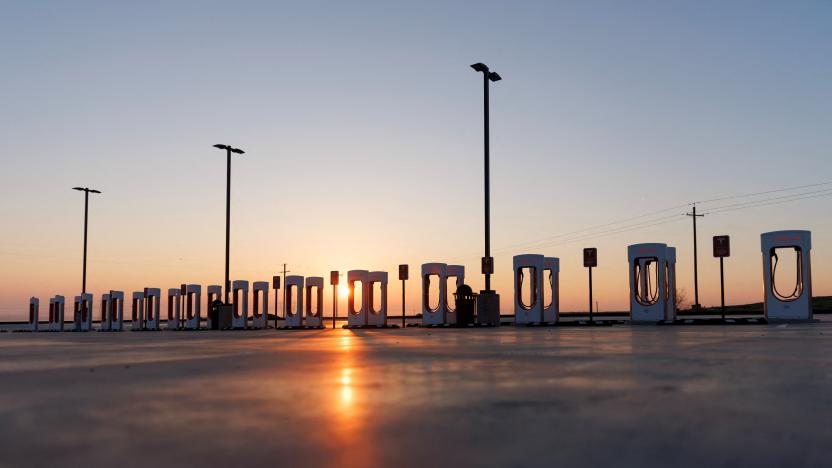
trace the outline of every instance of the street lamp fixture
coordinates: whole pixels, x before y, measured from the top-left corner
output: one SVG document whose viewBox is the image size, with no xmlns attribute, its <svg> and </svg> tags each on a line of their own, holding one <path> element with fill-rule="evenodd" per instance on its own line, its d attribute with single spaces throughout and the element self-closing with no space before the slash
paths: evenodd
<svg viewBox="0 0 832 468">
<path fill-rule="evenodd" d="M 100 194 L 102 193 L 98 190 L 92 189 L 85 187 L 73 187 L 73 190 L 80 191 L 85 193 L 84 216 L 84 226 L 83 249 L 82 287 L 82 294 L 86 294 L 86 282 L 87 260 L 87 248 L 88 226 L 88 207 L 89 193 Z"/>
<path fill-rule="evenodd" d="M 229 299 L 231 286 L 229 276 L 230 239 L 230 197 L 231 175 L 231 154 L 233 153 L 241 155 L 245 153 L 243 150 L 224 144 L 216 144 L 212 147 L 226 151 L 227 159 L 227 178 L 226 219 L 225 268 L 225 285 L 224 289 L 225 303 L 229 303 Z"/>
</svg>

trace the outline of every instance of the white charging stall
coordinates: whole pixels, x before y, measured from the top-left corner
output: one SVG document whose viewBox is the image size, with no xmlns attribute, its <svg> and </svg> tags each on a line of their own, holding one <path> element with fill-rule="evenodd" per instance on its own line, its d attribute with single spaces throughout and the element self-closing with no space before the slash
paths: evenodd
<svg viewBox="0 0 832 468">
<path fill-rule="evenodd" d="M 304 276 L 294 275 L 288 275 L 285 279 L 285 292 L 284 309 L 285 327 L 299 327 L 303 326 L 303 295 L 305 280 Z"/>
<path fill-rule="evenodd" d="M 324 277 L 307 277 L 305 280 L 305 311 L 304 322 L 305 326 L 314 327 L 319 327 L 323 326 L 323 301 Z M 313 297 L 315 306 L 313 311 Z"/>
<path fill-rule="evenodd" d="M 267 328 L 269 284 L 268 282 L 261 281 L 253 282 L 252 295 L 252 327 L 256 329 L 263 329 Z"/>
<path fill-rule="evenodd" d="M 206 307 L 209 312 L 213 303 L 218 300 L 222 301 L 222 286 L 218 285 L 208 285 L 206 291 L 207 296 L 206 301 Z M 213 324 L 209 314 L 207 314 L 206 320 L 208 329 L 213 329 Z"/>
<path fill-rule="evenodd" d="M 424 325 L 441 325 L 446 323 L 447 301 L 447 264 L 443 263 L 434 262 L 421 265 L 422 289 L 422 321 Z M 430 303 L 430 294 L 433 283 L 438 290 L 438 299 L 436 307 L 432 307 Z M 436 278 L 435 283 L 431 280 L 432 276 Z"/>
<path fill-rule="evenodd" d="M 666 307 L 665 320 L 671 321 L 676 320 L 677 316 L 676 295 L 676 247 L 668 247 L 666 255 L 666 269 L 665 273 L 667 278 L 667 286 L 665 294 L 666 298 Z"/>
<path fill-rule="evenodd" d="M 444 280 L 445 286 L 444 290 L 446 295 L 445 302 L 446 309 L 444 322 L 447 324 L 456 324 L 457 320 L 455 308 L 452 304 L 455 304 L 454 295 L 456 292 L 458 287 L 464 284 L 465 278 L 465 269 L 463 265 L 446 265 L 446 274 Z"/>
<path fill-rule="evenodd" d="M 122 331 L 124 319 L 124 291 L 109 291 L 108 312 L 111 331 Z"/>
<path fill-rule="evenodd" d="M 182 308 L 182 293 L 181 288 L 169 288 L 167 295 L 167 330 L 178 330 L 183 321 Z"/>
<path fill-rule="evenodd" d="M 232 317 L 232 328 L 237 329 L 246 329 L 248 322 L 249 285 L 248 280 L 236 280 L 232 282 L 232 307 L 233 312 Z"/>
<path fill-rule="evenodd" d="M 547 298 L 546 293 L 545 283 L 541 285 L 541 296 L 543 307 L 542 313 L 543 317 L 543 322 L 550 323 L 556 323 L 559 319 L 559 258 L 553 257 L 544 257 L 543 272 L 543 276 L 542 280 L 549 283 L 549 288 L 551 292 L 551 296 Z"/>
<path fill-rule="evenodd" d="M 544 256 L 537 254 L 522 254 L 513 257 L 514 282 L 515 324 L 520 325 L 539 323 L 543 322 L 543 302 L 542 298 L 544 265 Z M 527 281 L 529 288 L 528 298 L 524 299 L 523 289 Z"/>
<path fill-rule="evenodd" d="M 186 293 L 184 299 L 184 312 L 185 328 L 189 330 L 199 330 L 201 323 L 201 285 L 193 284 L 186 284 Z"/>
<path fill-rule="evenodd" d="M 161 296 L 161 288 L 145 288 L 145 301 L 146 309 L 145 316 L 146 322 L 145 320 L 146 329 L 155 331 L 160 329 Z"/>
<path fill-rule="evenodd" d="M 813 320 L 812 299 L 811 260 L 811 232 L 804 230 L 772 231 L 761 235 L 761 248 L 763 256 L 764 294 L 764 305 L 765 317 L 770 320 Z M 794 256 L 794 265 L 788 265 L 790 258 L 780 258 L 788 255 Z M 792 276 L 788 279 L 783 278 L 784 275 Z"/>
<path fill-rule="evenodd" d="M 39 299 L 35 297 L 31 297 L 29 304 L 29 318 L 28 325 L 29 331 L 34 332 L 38 332 L 39 310 Z"/>
<path fill-rule="evenodd" d="M 634 322 L 658 322 L 665 319 L 667 308 L 667 252 L 668 248 L 666 244 L 658 243 L 645 243 L 628 246 L 630 297 L 630 319 Z"/>
<path fill-rule="evenodd" d="M 60 332 L 64 330 L 65 310 L 65 296 L 57 295 L 50 299 L 50 323 L 49 330 Z"/>
<path fill-rule="evenodd" d="M 132 305 L 131 303 L 132 314 L 131 331 L 137 331 L 144 330 L 145 326 L 145 291 L 136 291 L 132 293 Z"/>
<path fill-rule="evenodd" d="M 369 279 L 369 271 L 365 270 L 351 270 L 347 272 L 347 283 L 349 292 L 348 299 L 348 303 L 347 326 L 356 327 L 368 325 L 368 321 Z M 360 282 L 361 288 L 361 305 L 360 309 L 356 309 L 355 302 L 355 284 Z"/>
<path fill-rule="evenodd" d="M 110 301 L 110 293 L 102 294 L 100 306 L 100 314 L 99 331 L 111 331 L 111 317 L 109 313 Z"/>
<path fill-rule="evenodd" d="M 74 297 L 74 312 L 73 319 L 75 331 L 90 331 L 92 328 L 92 305 L 93 297 L 91 293 L 86 293 Z"/>
<path fill-rule="evenodd" d="M 367 288 L 368 292 L 367 311 L 368 309 L 367 325 L 374 326 L 383 327 L 387 325 L 387 321 L 388 301 L 387 297 L 388 287 L 388 273 L 383 271 L 375 271 L 368 274 Z M 376 297 L 375 288 L 376 283 L 379 285 L 379 308 L 375 309 L 375 301 Z"/>
</svg>

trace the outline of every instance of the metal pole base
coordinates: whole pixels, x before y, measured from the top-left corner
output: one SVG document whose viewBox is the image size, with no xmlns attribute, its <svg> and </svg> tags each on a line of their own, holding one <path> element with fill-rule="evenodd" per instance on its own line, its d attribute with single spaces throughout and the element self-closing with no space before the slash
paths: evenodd
<svg viewBox="0 0 832 468">
<path fill-rule="evenodd" d="M 489 290 L 483 290 L 477 297 L 477 324 L 496 326 L 500 326 L 500 296 L 495 291 Z"/>
</svg>

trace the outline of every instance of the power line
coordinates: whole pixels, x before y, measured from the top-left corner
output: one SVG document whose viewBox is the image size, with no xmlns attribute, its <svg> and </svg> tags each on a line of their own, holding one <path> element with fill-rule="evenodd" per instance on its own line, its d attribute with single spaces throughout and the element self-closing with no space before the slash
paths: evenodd
<svg viewBox="0 0 832 468">
<path fill-rule="evenodd" d="M 800 189 L 814 187 L 823 186 L 832 184 L 831 180 L 826 182 L 816 183 L 770 190 L 752 193 L 742 194 L 722 197 L 694 202 L 697 204 L 705 204 L 714 202 L 734 199 L 751 197 L 756 196 L 774 193 L 797 190 Z"/>
<path fill-rule="evenodd" d="M 776 200 L 781 200 L 794 198 L 797 199 L 807 195 L 832 193 L 832 188 L 818 190 L 798 193 L 774 197 L 770 197 L 762 199 L 736 203 L 719 206 L 709 209 L 706 213 L 718 212 L 730 208 L 738 207 L 740 208 L 747 205 L 751 205 Z"/>
<path fill-rule="evenodd" d="M 713 214 L 733 211 L 752 208 L 775 205 L 801 200 L 809 199 L 822 198 L 832 196 L 832 189 L 819 193 L 795 198 L 791 198 L 783 200 L 777 200 L 778 197 L 767 200 L 761 200 L 754 203 L 756 204 L 747 204 L 743 206 L 722 209 L 708 212 L 708 214 Z M 769 201 L 774 200 L 776 201 Z"/>
</svg>

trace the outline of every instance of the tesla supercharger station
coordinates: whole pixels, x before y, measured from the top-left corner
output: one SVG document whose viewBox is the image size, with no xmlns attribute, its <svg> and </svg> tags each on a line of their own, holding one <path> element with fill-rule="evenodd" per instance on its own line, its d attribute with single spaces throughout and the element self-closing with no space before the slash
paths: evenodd
<svg viewBox="0 0 832 468">
<path fill-rule="evenodd" d="M 314 327 L 323 327 L 323 301 L 324 277 L 307 277 L 305 280 L 305 311 L 304 322 L 305 326 Z M 313 311 L 313 297 L 315 306 Z"/>
<path fill-rule="evenodd" d="M 544 256 L 537 254 L 525 254 L 513 256 L 514 283 L 515 324 L 519 325 L 539 323 L 543 322 L 543 303 L 542 299 L 544 260 Z M 527 282 L 529 286 L 529 296 L 527 302 L 523 297 L 523 287 Z"/>
<path fill-rule="evenodd" d="M 445 315 L 445 323 L 450 324 L 454 324 L 457 322 L 456 317 L 455 308 L 450 305 L 455 304 L 455 300 L 452 300 L 459 286 L 463 285 L 465 280 L 465 269 L 463 265 L 447 265 L 446 270 L 446 275 L 444 280 L 445 284 L 445 291 L 446 297 L 444 302 L 446 310 Z M 453 283 L 449 280 L 454 279 Z"/>
<path fill-rule="evenodd" d="M 209 312 L 213 303 L 217 300 L 222 300 L 222 287 L 219 285 L 209 285 L 206 290 L 207 294 L 207 299 L 206 304 Z M 208 314 L 207 321 L 207 325 L 208 329 L 213 329 L 213 324 L 210 317 L 210 314 Z"/>
<path fill-rule="evenodd" d="M 549 281 L 551 297 L 546 297 L 544 285 L 541 285 L 541 296 L 543 307 L 543 322 L 550 323 L 556 323 L 559 319 L 559 258 L 551 257 L 544 257 L 543 274 L 543 282 Z"/>
<path fill-rule="evenodd" d="M 146 329 L 155 331 L 160 329 L 161 296 L 161 290 L 158 288 L 145 288 L 145 304 L 146 308 L 145 319 Z"/>
<path fill-rule="evenodd" d="M 109 313 L 110 301 L 110 294 L 102 294 L 100 306 L 100 320 L 99 331 L 110 331 L 111 327 L 111 317 Z"/>
<path fill-rule="evenodd" d="M 761 236 L 761 248 L 763 256 L 764 296 L 764 308 L 766 320 L 809 320 L 813 319 L 812 299 L 811 264 L 810 260 L 811 244 L 811 232 L 803 230 L 765 232 Z M 792 280 L 787 281 L 788 285 L 784 285 L 782 278 L 778 284 L 778 268 L 781 276 L 790 270 L 792 271 L 794 287 L 791 287 Z M 795 262 L 793 266 L 786 264 L 780 257 L 787 253 L 793 253 Z"/>
<path fill-rule="evenodd" d="M 182 292 L 181 288 L 169 288 L 167 295 L 167 330 L 178 330 L 182 321 Z"/>
<path fill-rule="evenodd" d="M 65 297 L 57 294 L 54 298 L 50 299 L 50 307 L 51 311 L 50 315 L 51 319 L 49 330 L 60 332 L 64 330 L 65 302 Z"/>
<path fill-rule="evenodd" d="M 667 308 L 667 254 L 668 248 L 666 244 L 658 243 L 645 243 L 628 246 L 630 297 L 630 319 L 634 322 L 658 322 L 665 319 Z"/>
<path fill-rule="evenodd" d="M 258 281 L 253 283 L 252 294 L 252 327 L 256 329 L 263 329 L 267 328 L 269 284 L 268 282 Z"/>
<path fill-rule="evenodd" d="M 75 296 L 74 305 L 74 329 L 77 331 L 90 331 L 92 328 L 92 304 L 93 298 L 92 294 L 86 293 L 79 296 Z"/>
<path fill-rule="evenodd" d="M 124 319 L 124 292 L 120 291 L 111 291 L 109 295 L 108 310 L 110 329 L 112 331 L 122 331 Z"/>
<path fill-rule="evenodd" d="M 132 318 L 131 331 L 139 331 L 145 329 L 145 295 L 144 291 L 136 291 L 132 293 L 132 305 L 131 303 Z"/>
<path fill-rule="evenodd" d="M 248 317 L 249 288 L 249 282 L 245 280 L 236 280 L 232 282 L 232 306 L 233 304 L 232 325 L 232 329 L 244 329 L 247 327 Z"/>
<path fill-rule="evenodd" d="M 422 321 L 424 325 L 441 325 L 445 323 L 447 307 L 447 264 L 434 262 L 422 264 L 421 268 L 422 286 Z M 436 277 L 436 286 L 438 289 L 438 299 L 436 307 L 432 308 L 430 303 L 431 277 Z"/>
<path fill-rule="evenodd" d="M 285 327 L 299 327 L 303 326 L 303 305 L 304 277 L 297 275 L 290 275 L 285 277 L 285 292 L 284 309 Z"/>
<path fill-rule="evenodd" d="M 368 307 L 369 293 L 368 289 L 369 271 L 365 270 L 351 270 L 347 272 L 347 283 L 349 291 L 347 317 L 347 326 L 352 327 L 358 327 L 368 325 Z M 355 283 L 361 283 L 361 308 L 356 311 L 355 302 Z"/>
<path fill-rule="evenodd" d="M 387 306 L 388 302 L 387 298 L 388 284 L 388 272 L 377 271 L 368 273 L 368 279 L 367 286 L 368 294 L 367 309 L 368 311 L 367 324 L 373 326 L 384 327 L 387 323 Z M 375 301 L 376 297 L 374 288 L 377 283 L 379 286 L 379 308 L 375 309 Z"/>
<path fill-rule="evenodd" d="M 676 248 L 672 247 L 668 247 L 666 257 L 666 269 L 665 273 L 667 278 L 666 301 L 666 307 L 665 320 L 671 321 L 675 320 L 677 316 L 676 297 Z"/>
<path fill-rule="evenodd" d="M 184 305 L 184 328 L 188 330 L 199 330 L 201 323 L 201 286 L 196 284 L 186 284 L 185 291 L 185 295 L 183 299 Z"/>
<path fill-rule="evenodd" d="M 39 306 L 39 299 L 31 296 L 29 306 L 29 320 L 28 325 L 29 331 L 34 332 L 38 332 Z"/>
</svg>

